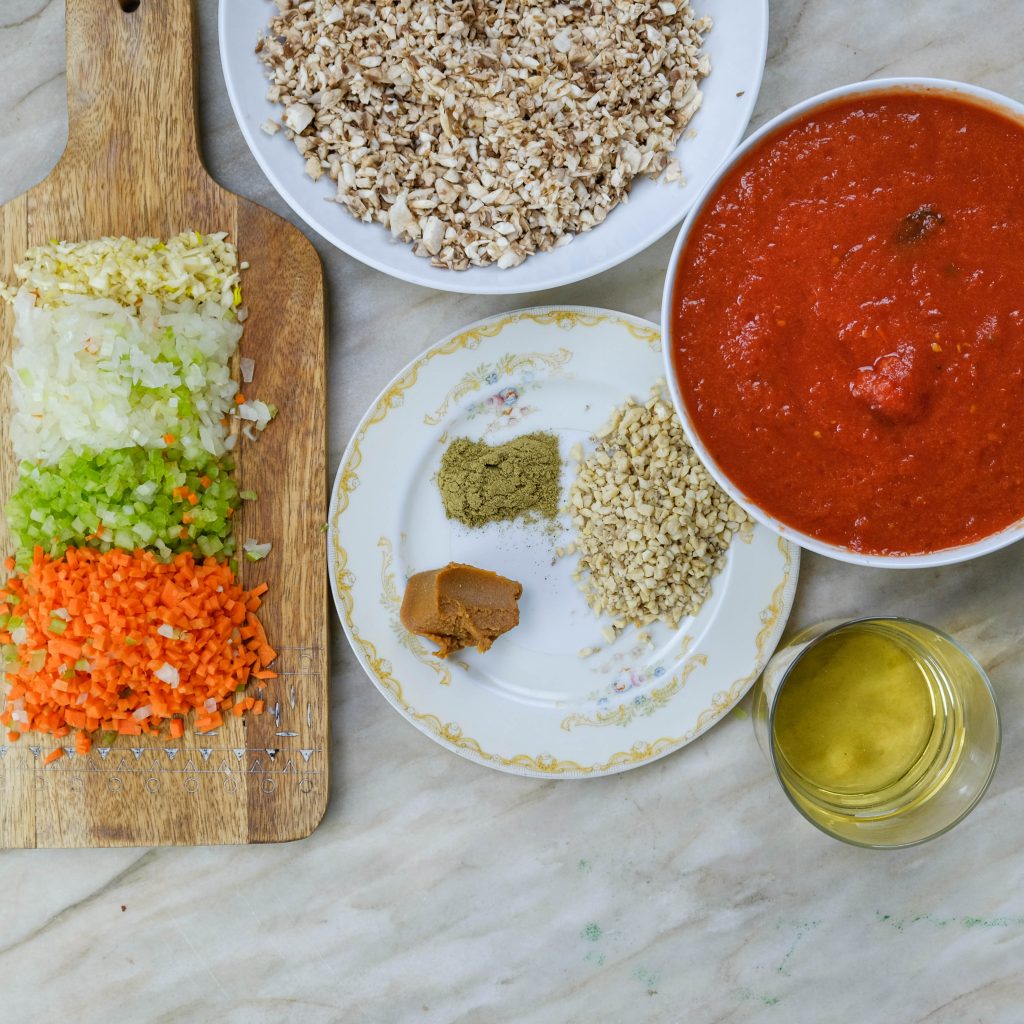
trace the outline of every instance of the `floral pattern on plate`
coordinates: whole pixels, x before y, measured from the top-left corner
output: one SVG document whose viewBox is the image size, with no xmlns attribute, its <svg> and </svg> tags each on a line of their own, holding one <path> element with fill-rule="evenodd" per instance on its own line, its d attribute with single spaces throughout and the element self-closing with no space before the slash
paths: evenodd
<svg viewBox="0 0 1024 1024">
<path fill-rule="evenodd" d="M 492 422 L 485 428 L 485 433 L 518 423 L 535 410 L 529 405 L 521 402 L 522 396 L 541 387 L 546 377 L 565 374 L 565 367 L 573 357 L 569 349 L 561 348 L 553 353 L 532 352 L 519 354 L 506 353 L 492 363 L 484 363 L 465 373 L 446 395 L 442 403 L 434 413 L 424 416 L 424 423 L 430 427 L 440 424 L 453 405 L 474 392 L 485 388 L 492 389 L 486 396 L 466 405 L 464 411 L 465 417 L 472 419 L 483 415 L 491 417 Z M 501 381 L 508 381 L 504 386 L 498 387 Z"/>
</svg>

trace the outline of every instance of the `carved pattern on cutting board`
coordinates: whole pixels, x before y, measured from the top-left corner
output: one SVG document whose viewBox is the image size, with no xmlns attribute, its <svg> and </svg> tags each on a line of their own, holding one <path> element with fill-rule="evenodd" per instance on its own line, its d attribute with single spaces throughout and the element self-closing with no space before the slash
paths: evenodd
<svg viewBox="0 0 1024 1024">
<path fill-rule="evenodd" d="M 176 786 L 185 794 L 200 795 L 210 785 L 218 785 L 227 793 L 249 796 L 243 776 L 256 775 L 263 778 L 255 792 L 271 795 L 280 786 L 292 786 L 305 795 L 317 789 L 317 777 L 324 775 L 326 751 L 320 747 L 303 745 L 302 736 L 312 716 L 312 708 L 297 698 L 296 684 L 322 671 L 323 650 L 317 647 L 283 647 L 278 650 L 279 679 L 249 689 L 267 704 L 267 712 L 274 720 L 276 729 L 273 746 L 226 746 L 219 740 L 220 730 L 176 740 L 168 736 L 121 737 L 113 746 L 96 746 L 86 755 L 76 753 L 73 742 L 56 743 L 52 738 L 28 733 L 18 742 L 0 744 L 0 791 L 4 788 L 10 772 L 34 772 L 37 787 L 55 782 L 79 792 L 85 775 L 100 773 L 107 777 L 106 787 L 111 793 L 134 792 L 155 796 L 167 786 Z M 50 764 L 44 762 L 47 753 L 61 745 L 65 756 Z"/>
</svg>

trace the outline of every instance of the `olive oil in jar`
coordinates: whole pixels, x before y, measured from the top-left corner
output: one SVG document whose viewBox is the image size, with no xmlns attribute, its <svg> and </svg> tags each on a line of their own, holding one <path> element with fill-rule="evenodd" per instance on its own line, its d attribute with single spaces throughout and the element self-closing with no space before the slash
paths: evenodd
<svg viewBox="0 0 1024 1024">
<path fill-rule="evenodd" d="M 955 686 L 943 662 L 929 647 L 930 635 L 911 623 L 889 620 L 870 620 L 851 623 L 824 636 L 794 663 L 774 709 L 772 732 L 780 773 L 792 796 L 810 816 L 877 818 L 906 811 L 909 805 L 928 800 L 941 787 L 955 765 L 963 745 L 963 717 Z"/>
</svg>

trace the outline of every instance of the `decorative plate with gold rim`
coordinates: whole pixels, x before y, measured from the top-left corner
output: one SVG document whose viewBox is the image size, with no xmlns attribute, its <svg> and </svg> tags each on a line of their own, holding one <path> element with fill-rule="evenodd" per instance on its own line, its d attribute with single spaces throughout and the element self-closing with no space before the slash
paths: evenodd
<svg viewBox="0 0 1024 1024">
<path fill-rule="evenodd" d="M 662 376 L 660 330 L 651 323 L 619 313 L 579 307 L 543 307 L 508 313 L 475 324 L 434 345 L 403 370 L 369 408 L 344 454 L 332 496 L 329 545 L 330 579 L 341 621 L 359 661 L 385 697 L 407 720 L 442 745 L 476 762 L 513 773 L 548 778 L 593 777 L 639 766 L 683 746 L 711 727 L 746 693 L 777 644 L 790 610 L 798 573 L 799 551 L 758 524 L 748 542 L 735 538 L 704 607 L 674 630 L 658 623 L 642 632 L 631 627 L 610 644 L 601 636 L 605 622 L 592 613 L 572 578 L 576 559 L 554 555 L 572 539 L 569 522 L 503 523 L 472 529 L 446 518 L 435 479 L 446 444 L 458 436 L 498 444 L 524 432 L 549 431 L 558 435 L 563 462 L 563 496 L 574 471 L 568 455 L 573 443 L 592 446 L 591 436 L 630 395 L 641 399 Z M 402 628 L 398 613 L 407 577 L 452 561 L 467 562 L 523 583 L 520 626 L 498 639 L 488 652 L 462 651 L 442 662 L 431 653 L 432 645 Z M 599 649 L 585 659 L 578 653 L 587 647 Z"/>
</svg>

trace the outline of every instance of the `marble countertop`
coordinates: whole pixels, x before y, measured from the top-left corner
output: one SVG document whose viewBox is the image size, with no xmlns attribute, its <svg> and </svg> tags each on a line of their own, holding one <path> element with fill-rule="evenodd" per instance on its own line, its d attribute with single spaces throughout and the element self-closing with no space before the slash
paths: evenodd
<svg viewBox="0 0 1024 1024">
<path fill-rule="evenodd" d="M 395 714 L 366 679 L 336 628 L 333 634 L 334 791 L 327 817 L 312 838 L 297 845 L 244 848 L 1 852 L 0 1019 L 16 1024 L 60 1011 L 80 1022 L 406 1022 L 562 1024 L 575 1021 L 822 1022 L 1019 1022 L 1024 991 L 1024 788 L 1024 673 L 1023 544 L 970 564 L 941 570 L 893 572 L 855 568 L 806 555 L 792 624 L 866 613 L 902 613 L 934 623 L 960 638 L 989 669 L 1004 713 L 1004 749 L 998 774 L 986 799 L 962 827 L 932 844 L 888 855 L 848 848 L 819 834 L 792 811 L 757 750 L 749 720 L 734 714 L 685 751 L 623 775 L 579 783 L 526 780 L 488 771 L 445 752 Z M 814 92 L 857 79 L 907 73 L 960 78 L 1024 99 L 1024 6 L 1014 0 L 840 3 L 836 0 L 773 0 L 769 61 L 753 124 Z M 468 321 L 516 306 L 551 302 L 605 305 L 657 320 L 669 237 L 615 271 L 571 287 L 525 296 L 477 297 L 430 292 L 377 274 L 315 238 L 327 271 L 331 298 L 330 465 L 335 468 L 358 417 L 382 385 L 419 350 Z M 66 139 L 61 0 L 2 0 L 0 21 L 0 202 L 45 176 Z M 212 173 L 227 186 L 288 216 L 241 140 L 227 101 L 217 55 L 214 0 L 199 0 L 203 145 Z"/>
</svg>

